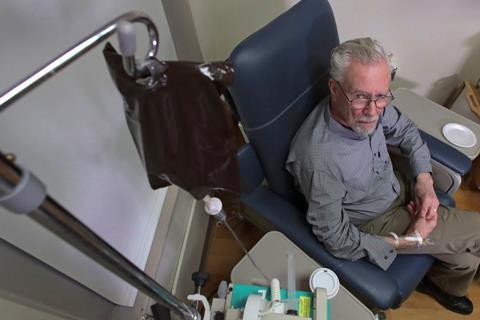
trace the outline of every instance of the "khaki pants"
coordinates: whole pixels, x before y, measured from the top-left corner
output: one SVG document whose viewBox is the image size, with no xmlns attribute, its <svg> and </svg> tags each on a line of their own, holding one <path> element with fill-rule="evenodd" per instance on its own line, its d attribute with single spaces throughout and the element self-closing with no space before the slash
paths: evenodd
<svg viewBox="0 0 480 320">
<path fill-rule="evenodd" d="M 465 296 L 475 275 L 480 262 L 480 213 L 440 206 L 437 211 L 438 215 L 437 226 L 428 238 L 430 242 L 419 248 L 399 249 L 398 254 L 432 254 L 437 260 L 428 274 L 429 278 L 444 291 L 457 296 Z M 402 186 L 402 194 L 385 213 L 361 226 L 360 230 L 372 234 L 388 236 L 389 232 L 394 232 L 401 236 L 411 223 L 411 218 L 405 206 L 408 202 L 409 198 L 404 191 L 405 189 L 403 181 L 399 179 Z"/>
</svg>

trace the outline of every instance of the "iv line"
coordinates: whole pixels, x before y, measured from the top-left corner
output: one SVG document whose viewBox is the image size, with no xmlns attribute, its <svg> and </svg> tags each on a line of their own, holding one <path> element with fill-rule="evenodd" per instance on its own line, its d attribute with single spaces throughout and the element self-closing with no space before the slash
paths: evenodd
<svg viewBox="0 0 480 320">
<path fill-rule="evenodd" d="M 271 283 L 270 282 L 269 278 L 265 275 L 255 262 L 238 237 L 234 231 L 230 226 L 226 220 L 225 221 L 221 221 L 227 228 L 233 236 L 239 245 L 246 255 L 247 257 L 251 262 L 254 267 L 262 276 L 267 282 L 267 283 Z"/>
</svg>

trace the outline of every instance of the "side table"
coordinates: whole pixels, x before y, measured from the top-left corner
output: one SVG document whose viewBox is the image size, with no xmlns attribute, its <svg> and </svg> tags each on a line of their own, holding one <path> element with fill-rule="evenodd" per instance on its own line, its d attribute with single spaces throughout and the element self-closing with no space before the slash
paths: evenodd
<svg viewBox="0 0 480 320">
<path fill-rule="evenodd" d="M 271 231 L 264 235 L 249 252 L 255 262 L 268 278 L 278 278 L 282 287 L 286 288 L 287 284 L 287 253 L 292 252 L 295 258 L 296 284 L 297 290 L 302 290 L 306 291 L 310 290 L 308 282 L 312 272 L 321 266 L 313 260 L 281 233 L 277 231 Z M 331 320 L 347 320 L 351 319 L 360 320 L 373 320 L 377 318 L 372 312 L 347 290 L 342 285 L 336 296 L 330 300 Z M 252 265 L 249 259 L 245 255 L 232 270 L 231 275 L 231 283 L 256 284 L 264 282 L 263 278 L 259 273 Z"/>
<path fill-rule="evenodd" d="M 432 136 L 460 151 L 472 160 L 477 159 L 473 162 L 471 172 L 472 180 L 476 187 L 480 189 L 480 161 L 479 157 L 480 151 L 480 125 L 473 121 L 434 102 L 407 89 L 399 88 L 394 91 L 395 101 L 394 103 L 400 111 L 409 117 L 421 129 Z M 448 123 L 458 123 L 467 127 L 477 136 L 477 142 L 473 147 L 467 148 L 457 146 L 449 142 L 442 134 L 442 127 Z"/>
<path fill-rule="evenodd" d="M 476 158 L 480 153 L 480 125 L 438 104 L 407 89 L 399 88 L 394 91 L 395 98 L 394 103 L 400 111 L 406 115 L 421 129 L 432 136 L 458 150 L 463 153 L 472 160 Z M 477 142 L 473 147 L 467 148 L 457 146 L 449 142 L 442 134 L 442 127 L 448 123 L 458 123 L 467 127 L 477 136 Z"/>
</svg>

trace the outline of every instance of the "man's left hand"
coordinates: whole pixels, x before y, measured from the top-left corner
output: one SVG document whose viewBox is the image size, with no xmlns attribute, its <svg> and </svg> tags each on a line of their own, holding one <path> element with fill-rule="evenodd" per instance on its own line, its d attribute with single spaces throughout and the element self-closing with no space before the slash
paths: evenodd
<svg viewBox="0 0 480 320">
<path fill-rule="evenodd" d="M 434 190 L 433 183 L 433 179 L 429 173 L 421 173 L 416 177 L 415 192 L 415 202 L 417 210 L 417 215 L 422 218 L 425 218 L 426 220 L 437 219 L 437 209 L 439 205 L 439 202 Z"/>
</svg>

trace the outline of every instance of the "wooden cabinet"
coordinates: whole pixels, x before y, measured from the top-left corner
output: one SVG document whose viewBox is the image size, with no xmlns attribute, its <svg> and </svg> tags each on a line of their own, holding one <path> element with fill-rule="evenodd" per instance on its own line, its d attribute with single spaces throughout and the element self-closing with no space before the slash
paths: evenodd
<svg viewBox="0 0 480 320">
<path fill-rule="evenodd" d="M 474 186 L 479 190 L 480 190 L 480 156 L 474 160 L 472 164 L 472 168 L 470 172 L 470 175 Z"/>
</svg>

